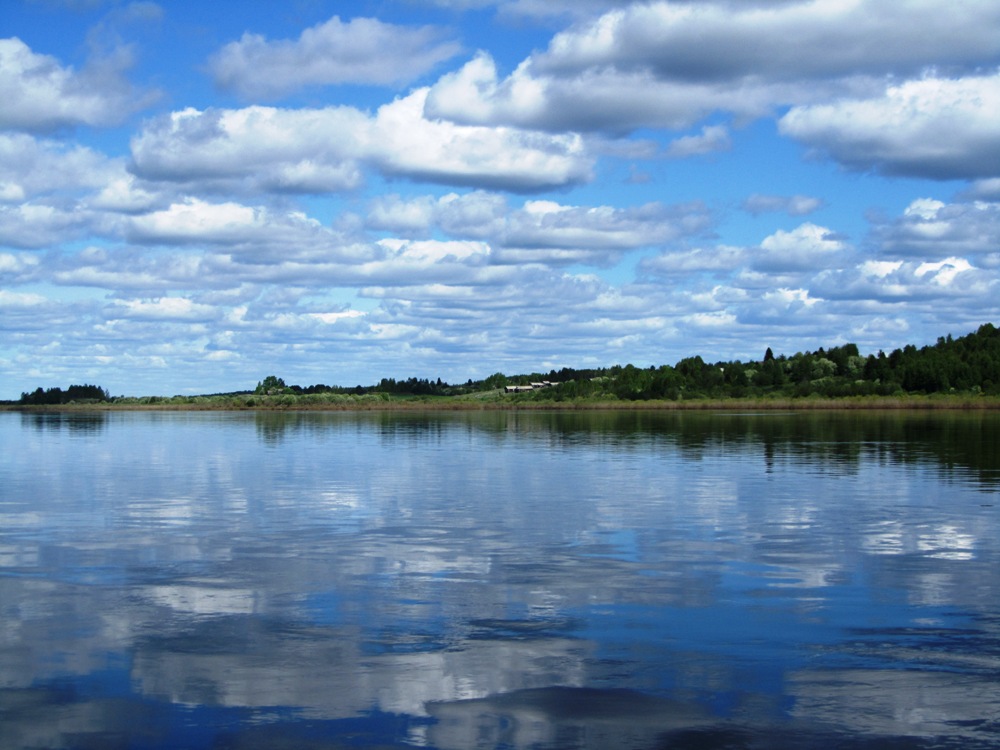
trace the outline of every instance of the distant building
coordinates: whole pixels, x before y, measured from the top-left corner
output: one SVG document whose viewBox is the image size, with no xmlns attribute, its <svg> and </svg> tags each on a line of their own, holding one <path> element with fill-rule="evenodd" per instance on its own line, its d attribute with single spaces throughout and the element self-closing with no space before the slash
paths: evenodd
<svg viewBox="0 0 1000 750">
<path fill-rule="evenodd" d="M 511 393 L 526 392 L 553 386 L 555 383 L 548 381 L 542 381 L 540 382 L 533 382 L 528 385 L 508 385 L 504 387 L 505 393 Z"/>
</svg>

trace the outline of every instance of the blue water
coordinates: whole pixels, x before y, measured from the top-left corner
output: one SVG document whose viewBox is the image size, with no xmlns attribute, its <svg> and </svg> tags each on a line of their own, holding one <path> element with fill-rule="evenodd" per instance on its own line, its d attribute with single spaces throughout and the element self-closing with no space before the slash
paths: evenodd
<svg viewBox="0 0 1000 750">
<path fill-rule="evenodd" d="M 0 423 L 0 748 L 984 748 L 1000 746 L 1000 414 L 317 413 L 170 413 L 6 414 Z"/>
</svg>

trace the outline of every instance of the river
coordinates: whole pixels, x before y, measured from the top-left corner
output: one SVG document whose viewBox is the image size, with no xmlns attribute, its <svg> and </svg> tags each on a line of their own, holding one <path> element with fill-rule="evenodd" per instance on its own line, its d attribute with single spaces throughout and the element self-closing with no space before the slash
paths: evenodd
<svg viewBox="0 0 1000 750">
<path fill-rule="evenodd" d="M 0 413 L 0 748 L 511 748 L 983 748 L 1000 746 L 1000 415 L 993 413 L 832 412 L 740 414 L 636 412 L 280 413 L 170 412 Z"/>
</svg>

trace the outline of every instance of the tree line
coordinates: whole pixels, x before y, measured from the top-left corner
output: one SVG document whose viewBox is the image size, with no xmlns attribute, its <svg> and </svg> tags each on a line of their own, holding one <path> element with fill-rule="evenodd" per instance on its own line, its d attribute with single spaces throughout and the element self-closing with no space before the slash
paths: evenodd
<svg viewBox="0 0 1000 750">
<path fill-rule="evenodd" d="M 922 347 L 908 345 L 890 352 L 862 356 L 856 344 L 851 343 L 776 357 L 768 347 L 760 360 L 706 362 L 699 354 L 685 358 L 673 365 L 640 367 L 630 364 L 599 368 L 578 369 L 570 368 L 514 375 L 498 372 L 481 380 L 457 384 L 412 377 L 404 379 L 383 378 L 377 385 L 348 387 L 318 385 L 305 388 L 286 385 L 273 375 L 258 384 L 257 393 L 307 394 L 311 393 L 380 394 L 403 396 L 451 396 L 502 390 L 505 386 L 547 381 L 548 387 L 515 396 L 527 400 L 555 400 L 612 398 L 622 400 L 677 400 L 694 398 L 819 397 L 880 396 L 961 392 L 1000 395 L 1000 330 L 988 322 L 972 333 L 959 338 L 940 337 L 935 344 Z M 280 381 L 280 390 L 274 390 L 275 381 Z"/>
<path fill-rule="evenodd" d="M 855 343 L 776 357 L 768 347 L 760 361 L 721 361 L 707 364 L 700 356 L 688 357 L 671 366 L 640 368 L 630 365 L 612 367 L 592 378 L 559 378 L 557 385 L 538 394 L 537 398 L 564 398 L 612 396 L 625 400 L 704 398 L 742 398 L 768 396 L 795 397 L 817 396 L 830 398 L 878 395 L 956 393 L 1000 395 L 1000 330 L 987 323 L 974 332 L 956 339 L 950 335 L 939 338 L 935 344 L 918 348 L 911 344 L 886 354 L 882 351 L 863 357 Z"/>
<path fill-rule="evenodd" d="M 355 396 L 408 397 L 458 396 L 503 391 L 504 387 L 548 381 L 548 387 L 509 396 L 520 400 L 674 400 L 712 398 L 891 396 L 895 395 L 951 393 L 1000 395 L 1000 330 L 988 322 L 970 334 L 957 338 L 948 335 L 921 349 L 913 345 L 862 357 L 856 344 L 851 343 L 776 357 L 768 347 L 760 360 L 707 362 L 699 355 L 689 356 L 672 365 L 640 367 L 630 364 L 599 368 L 555 370 L 514 375 L 497 372 L 484 379 L 451 385 L 440 378 L 383 378 L 376 384 L 367 386 L 287 385 L 282 378 L 270 374 L 251 391 L 212 395 L 216 397 L 246 397 L 244 405 L 253 405 L 254 399 L 278 397 L 291 403 L 299 397 L 351 397 Z M 22 404 L 58 404 L 112 400 L 106 390 L 94 385 L 71 385 L 66 391 L 54 387 L 21 394 Z"/>
<path fill-rule="evenodd" d="M 70 385 L 66 390 L 56 387 L 44 389 L 40 387 L 31 393 L 21 392 L 20 403 L 34 405 L 58 405 L 72 403 L 91 403 L 104 402 L 112 400 L 108 391 L 96 385 L 85 384 L 81 385 Z"/>
</svg>

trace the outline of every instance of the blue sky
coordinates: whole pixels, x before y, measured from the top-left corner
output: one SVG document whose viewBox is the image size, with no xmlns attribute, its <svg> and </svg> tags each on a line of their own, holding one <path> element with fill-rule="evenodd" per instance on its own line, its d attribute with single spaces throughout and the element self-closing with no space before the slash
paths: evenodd
<svg viewBox="0 0 1000 750">
<path fill-rule="evenodd" d="M 490 375 L 617 364 L 660 365 L 697 353 L 707 360 L 759 359 L 767 347 L 788 354 L 851 341 L 865 353 L 967 333 L 1000 313 L 1000 3 L 974 0 L 946 7 L 923 0 L 697 0 L 637 3 L 594 0 L 382 0 L 378 2 L 118 2 L 114 0 L 6 0 L 0 7 L 0 372 L 3 399 L 40 386 L 98 383 L 117 395 L 201 393 L 251 388 L 268 373 L 297 384 L 368 385 L 383 377 L 431 377 L 457 383 Z"/>
</svg>

